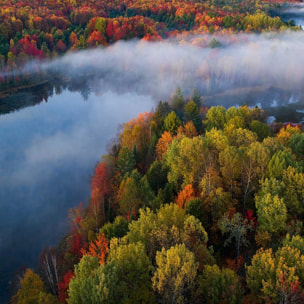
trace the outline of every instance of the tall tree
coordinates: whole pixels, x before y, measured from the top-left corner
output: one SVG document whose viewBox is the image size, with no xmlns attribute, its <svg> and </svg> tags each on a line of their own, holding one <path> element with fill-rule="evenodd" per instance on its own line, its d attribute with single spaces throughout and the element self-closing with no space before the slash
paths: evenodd
<svg viewBox="0 0 304 304">
<path fill-rule="evenodd" d="M 175 303 L 181 304 L 186 303 L 190 303 L 193 299 L 191 294 L 194 286 L 197 273 L 198 265 L 195 261 L 194 254 L 187 249 L 184 244 L 177 245 L 167 250 L 163 249 L 156 254 L 156 270 L 152 279 L 153 284 L 153 288 L 157 293 L 161 301 L 174 304 Z"/>
</svg>

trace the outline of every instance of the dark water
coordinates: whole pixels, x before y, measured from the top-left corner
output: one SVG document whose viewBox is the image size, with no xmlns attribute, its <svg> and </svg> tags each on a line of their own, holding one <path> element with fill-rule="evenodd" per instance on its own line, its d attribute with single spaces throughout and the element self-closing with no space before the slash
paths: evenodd
<svg viewBox="0 0 304 304">
<path fill-rule="evenodd" d="M 285 21 L 287 21 L 294 20 L 295 24 L 299 26 L 303 29 L 304 29 L 304 4 L 300 3 L 292 4 L 294 3 L 288 3 L 290 4 L 286 4 L 277 12 L 281 18 Z"/>
<path fill-rule="evenodd" d="M 90 194 L 89 183 L 95 164 L 106 151 L 106 145 L 117 133 L 118 125 L 129 120 L 141 112 L 152 109 L 153 103 L 151 98 L 134 94 L 127 94 L 118 95 L 111 92 L 107 92 L 100 96 L 86 94 L 86 102 L 80 93 L 65 90 L 48 98 L 48 102 L 43 101 L 39 105 L 28 107 L 0 116 L 0 258 L 0 303 L 5 303 L 8 299 L 9 280 L 11 280 L 13 272 L 22 266 L 36 267 L 38 256 L 43 246 L 55 245 L 67 229 L 67 216 L 69 208 L 78 205 L 81 201 L 85 203 Z M 26 98 L 30 103 L 39 102 L 37 98 L 23 92 L 10 97 L 18 106 L 18 99 L 22 103 Z"/>
</svg>

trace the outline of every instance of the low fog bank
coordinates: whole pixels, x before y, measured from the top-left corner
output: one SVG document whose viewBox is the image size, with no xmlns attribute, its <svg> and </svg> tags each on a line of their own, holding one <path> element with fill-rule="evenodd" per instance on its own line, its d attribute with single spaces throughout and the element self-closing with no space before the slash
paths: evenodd
<svg viewBox="0 0 304 304">
<path fill-rule="evenodd" d="M 105 49 L 95 49 L 67 55 L 48 65 L 53 69 L 72 76 L 86 73 L 94 76 L 90 84 L 93 91 L 101 93 L 110 89 L 119 92 L 124 93 L 129 91 L 152 96 L 156 100 L 168 98 L 178 85 L 187 96 L 195 86 L 203 96 L 207 96 L 220 94 L 224 92 L 232 92 L 237 89 L 247 89 L 248 96 L 256 91 L 268 91 L 274 88 L 279 89 L 278 96 L 288 92 L 285 98 L 292 99 L 302 96 L 304 80 L 304 32 L 291 32 L 282 34 L 272 33 L 258 35 L 248 34 L 216 37 L 210 36 L 197 36 L 190 39 L 177 41 L 147 42 L 141 41 L 119 42 Z M 213 37 L 222 44 L 219 48 L 202 47 L 196 46 L 209 44 Z M 275 93 L 272 99 L 276 98 Z"/>
<path fill-rule="evenodd" d="M 156 101 L 168 99 L 179 85 L 185 95 L 190 95 L 193 88 L 197 88 L 200 93 L 212 104 L 225 102 L 229 106 L 235 104 L 248 102 L 252 105 L 258 104 L 264 107 L 271 107 L 275 101 L 278 105 L 288 104 L 290 100 L 301 101 L 304 89 L 304 32 L 294 32 L 255 34 L 223 35 L 219 36 L 213 35 L 192 36 L 188 37 L 178 36 L 173 39 L 156 42 L 150 42 L 134 40 L 130 41 L 120 41 L 106 48 L 99 48 L 71 53 L 50 62 L 39 63 L 39 69 L 45 70 L 56 75 L 60 74 L 63 79 L 84 79 L 88 82 L 91 91 L 99 95 L 110 90 L 117 93 L 123 94 L 128 92 L 150 96 Z M 37 69 L 37 63 L 32 62 L 25 67 L 23 71 L 28 74 Z M 224 100 L 219 96 L 226 95 Z M 209 46 L 221 45 L 215 48 Z"/>
</svg>

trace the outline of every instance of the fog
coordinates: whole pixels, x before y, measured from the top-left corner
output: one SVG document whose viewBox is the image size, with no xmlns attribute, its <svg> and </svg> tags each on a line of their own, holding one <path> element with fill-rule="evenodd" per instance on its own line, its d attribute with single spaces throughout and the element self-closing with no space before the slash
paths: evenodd
<svg viewBox="0 0 304 304">
<path fill-rule="evenodd" d="M 277 87 L 281 89 L 298 92 L 302 92 L 304 77 L 304 32 L 289 32 L 284 34 L 271 33 L 259 35 L 249 34 L 225 36 L 196 36 L 183 40 L 182 36 L 170 41 L 154 42 L 133 41 L 129 42 L 119 42 L 105 49 L 97 49 L 71 54 L 49 64 L 48 67 L 58 70 L 64 69 L 64 73 L 75 75 L 75 73 L 93 73 L 97 74 L 95 81 L 91 83 L 93 90 L 102 92 L 113 89 L 123 92 L 131 91 L 152 96 L 156 99 L 166 99 L 179 86 L 187 96 L 195 86 L 204 95 L 210 95 L 237 88 L 268 87 Z M 198 47 L 207 45 L 213 37 L 223 45 L 219 48 Z"/>
<path fill-rule="evenodd" d="M 159 42 L 131 41 L 120 41 L 106 48 L 97 48 L 92 50 L 70 53 L 58 59 L 37 64 L 33 62 L 26 66 L 23 72 L 30 73 L 35 70 L 40 69 L 62 74 L 67 77 L 76 77 L 85 75 L 89 78 L 90 88 L 99 95 L 110 90 L 120 93 L 134 92 L 140 94 L 151 96 L 154 100 L 168 99 L 174 90 L 179 86 L 185 95 L 189 95 L 194 87 L 204 96 L 214 96 L 225 93 L 236 95 L 240 94 L 245 98 L 257 92 L 261 92 L 260 96 L 270 88 L 280 90 L 270 98 L 269 106 L 273 99 L 277 99 L 277 95 L 284 95 L 284 100 L 278 100 L 279 104 L 286 103 L 288 99 L 299 99 L 303 92 L 304 74 L 304 32 L 296 32 L 253 34 L 227 35 L 218 36 L 208 35 L 184 37 L 180 36 L 173 39 Z M 220 48 L 211 48 L 207 46 L 213 38 L 222 43 Z M 232 92 L 237 89 L 242 91 Z"/>
</svg>

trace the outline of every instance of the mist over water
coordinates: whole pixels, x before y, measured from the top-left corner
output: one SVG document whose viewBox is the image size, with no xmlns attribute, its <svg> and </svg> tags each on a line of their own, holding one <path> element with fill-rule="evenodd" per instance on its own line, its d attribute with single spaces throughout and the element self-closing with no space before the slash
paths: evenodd
<svg viewBox="0 0 304 304">
<path fill-rule="evenodd" d="M 248 103 L 252 106 L 259 104 L 264 108 L 270 108 L 275 99 L 278 106 L 287 105 L 290 99 L 300 101 L 303 96 L 304 72 L 304 31 L 294 32 L 255 34 L 223 35 L 209 35 L 185 37 L 181 36 L 170 40 L 155 42 L 148 42 L 135 40 L 126 42 L 120 41 L 106 48 L 100 48 L 68 54 L 54 61 L 39 63 L 40 68 L 52 73 L 59 73 L 65 77 L 87 77 L 90 88 L 96 93 L 101 94 L 110 90 L 121 94 L 129 92 L 151 96 L 155 101 L 168 99 L 179 85 L 185 95 L 189 96 L 193 88 L 197 88 L 200 93 L 208 100 L 208 104 L 226 103 L 226 106 Z M 213 38 L 222 44 L 220 48 L 207 47 Z M 27 73 L 36 69 L 35 62 L 25 67 Z"/>
<path fill-rule="evenodd" d="M 117 135 L 118 125 L 129 120 L 141 112 L 152 109 L 153 103 L 150 97 L 128 93 L 120 95 L 111 92 L 107 92 L 101 96 L 91 95 L 86 103 L 80 94 L 65 91 L 60 95 L 55 95 L 49 99 L 47 103 L 42 103 L 38 106 L 30 107 L 8 115 L 0 116 L 0 227 L 0 303 L 4 303 L 7 296 L 7 281 L 12 279 L 12 273 L 23 265 L 34 268 L 37 264 L 39 254 L 43 246 L 56 245 L 63 234 L 69 230 L 67 217 L 69 208 L 76 206 L 82 201 L 85 205 L 90 193 L 90 177 L 93 173 L 95 164 L 99 161 L 102 154 L 106 153 L 106 144 Z"/>
</svg>

